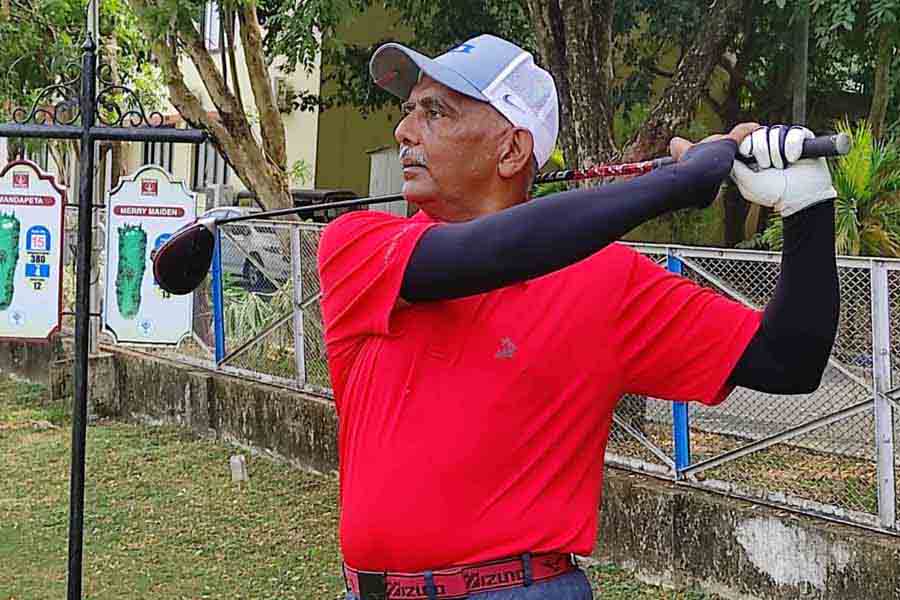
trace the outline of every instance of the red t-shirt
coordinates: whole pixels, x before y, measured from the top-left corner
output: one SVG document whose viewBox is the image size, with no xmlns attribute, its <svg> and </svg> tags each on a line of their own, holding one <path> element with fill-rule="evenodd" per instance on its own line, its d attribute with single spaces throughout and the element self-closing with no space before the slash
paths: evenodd
<svg viewBox="0 0 900 600">
<path fill-rule="evenodd" d="M 604 454 L 613 410 L 620 395 L 630 392 L 660 398 L 716 404 L 730 393 L 727 378 L 758 327 L 761 314 L 667 271 L 625 246 L 615 244 L 567 268 L 527 282 L 462 299 L 396 306 L 406 264 L 423 232 L 436 224 L 422 213 L 410 219 L 377 212 L 354 212 L 337 219 L 324 231 L 318 251 L 326 345 L 339 422 L 341 510 L 340 537 L 345 561 L 357 569 L 416 572 L 534 552 L 556 551 L 590 555 L 596 537 Z"/>
</svg>

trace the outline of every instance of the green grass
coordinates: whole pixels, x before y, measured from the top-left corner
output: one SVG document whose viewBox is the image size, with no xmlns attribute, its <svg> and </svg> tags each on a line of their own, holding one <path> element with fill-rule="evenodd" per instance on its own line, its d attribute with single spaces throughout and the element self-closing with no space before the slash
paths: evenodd
<svg viewBox="0 0 900 600">
<path fill-rule="evenodd" d="M 337 483 L 333 479 L 315 476 L 260 458 L 248 458 L 249 484 L 239 487 L 231 483 L 228 459 L 234 450 L 213 442 L 195 440 L 175 428 L 104 422 L 89 427 L 83 589 L 85 599 L 226 599 L 343 598 L 337 537 Z M 68 417 L 62 408 L 46 406 L 44 388 L 0 378 L 0 585 L 0 600 L 64 598 L 66 581 L 70 436 Z M 638 583 L 629 574 L 610 565 L 589 568 L 591 579 L 603 590 L 595 596 L 601 600 L 713 600 L 697 593 L 668 591 Z"/>
</svg>

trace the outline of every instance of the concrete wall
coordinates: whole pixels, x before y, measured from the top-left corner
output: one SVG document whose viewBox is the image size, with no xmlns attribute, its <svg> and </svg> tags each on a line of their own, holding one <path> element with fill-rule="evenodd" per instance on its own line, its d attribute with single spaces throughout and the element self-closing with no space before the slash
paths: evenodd
<svg viewBox="0 0 900 600">
<path fill-rule="evenodd" d="M 853 600 L 900 599 L 900 538 L 785 512 L 610 468 L 606 472 L 603 508 L 595 558 L 623 565 L 647 581 L 675 586 L 697 585 L 730 598 Z M 105 347 L 108 355 L 92 359 L 93 403 L 89 413 L 144 421 L 175 423 L 192 429 L 196 433 L 255 448 L 305 469 L 331 474 L 337 471 L 337 420 L 330 400 L 197 369 L 120 348 Z M 63 346 L 26 348 L 21 344 L 0 343 L 0 371 L 46 375 L 48 362 L 59 356 Z M 71 394 L 71 362 L 57 360 L 51 370 L 52 393 L 58 401 Z"/>
<path fill-rule="evenodd" d="M 608 468 L 596 557 L 625 566 L 645 580 L 656 583 L 698 586 L 729 598 L 803 599 L 900 599 L 900 538 L 890 536 L 773 509 Z"/>
</svg>

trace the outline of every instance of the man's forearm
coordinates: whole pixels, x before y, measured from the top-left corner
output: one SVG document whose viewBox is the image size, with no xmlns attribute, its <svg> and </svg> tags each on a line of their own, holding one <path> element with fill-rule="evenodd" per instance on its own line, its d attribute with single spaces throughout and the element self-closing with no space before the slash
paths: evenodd
<svg viewBox="0 0 900 600">
<path fill-rule="evenodd" d="M 781 271 L 773 298 L 766 306 L 762 323 L 732 373 L 729 383 L 769 393 L 809 393 L 817 388 L 829 357 L 835 337 L 839 312 L 839 293 L 834 244 L 834 201 L 826 201 L 784 218 L 784 245 Z"/>
<path fill-rule="evenodd" d="M 732 165 L 737 145 L 729 139 L 698 145 L 687 160 L 632 180 L 585 190 L 567 192 L 529 202 L 465 223 L 441 225 L 430 230 L 422 237 L 407 266 L 400 295 L 405 301 L 418 301 L 449 299 L 481 293 L 547 274 L 588 257 L 648 220 L 678 208 L 711 202 Z"/>
</svg>

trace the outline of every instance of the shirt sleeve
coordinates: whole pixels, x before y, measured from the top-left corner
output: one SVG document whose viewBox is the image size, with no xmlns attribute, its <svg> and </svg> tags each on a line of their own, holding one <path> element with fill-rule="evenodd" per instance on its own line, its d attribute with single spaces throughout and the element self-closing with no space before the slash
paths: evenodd
<svg viewBox="0 0 900 600">
<path fill-rule="evenodd" d="M 318 265 L 322 295 L 321 301 L 325 330 L 325 340 L 328 347 L 358 336 L 388 334 L 390 317 L 398 299 L 405 269 L 416 244 L 424 232 L 436 223 L 416 221 L 376 211 L 356 211 L 344 215 L 326 227 L 319 244 Z"/>
<path fill-rule="evenodd" d="M 677 401 L 695 401 L 710 405 L 721 403 L 733 390 L 727 379 L 759 327 L 762 314 L 722 295 L 666 270 L 631 249 L 622 249 L 632 255 L 625 263 L 627 271 L 622 278 L 625 283 L 612 328 L 619 353 L 624 392 Z"/>
</svg>

